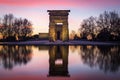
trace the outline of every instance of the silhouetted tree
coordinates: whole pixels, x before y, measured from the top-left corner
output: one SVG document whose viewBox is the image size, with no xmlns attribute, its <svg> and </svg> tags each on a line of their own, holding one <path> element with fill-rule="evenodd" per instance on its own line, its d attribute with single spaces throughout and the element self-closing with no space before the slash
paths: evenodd
<svg viewBox="0 0 120 80">
<path fill-rule="evenodd" d="M 103 28 L 97 36 L 97 40 L 106 41 L 111 40 L 111 36 L 110 31 L 107 30 L 107 28 Z"/>
<path fill-rule="evenodd" d="M 23 37 L 24 38 L 31 35 L 32 33 L 32 26 L 31 22 L 26 19 L 16 18 L 12 15 L 14 14 L 8 14 L 4 15 L 4 16 L 2 20 L 2 26 L 0 27 L 0 31 L 3 36 L 4 39 L 8 38 L 6 39 L 11 40 L 15 40 L 20 38 L 18 37 Z"/>
<path fill-rule="evenodd" d="M 19 18 L 21 19 L 16 19 L 14 25 L 14 30 L 16 34 L 16 36 L 24 38 L 31 35 L 32 33 L 32 25 L 27 19 L 23 19 Z"/>
<path fill-rule="evenodd" d="M 96 18 L 91 16 L 90 18 L 83 20 L 83 22 L 82 22 L 80 30 L 81 30 L 81 34 L 84 39 L 87 39 L 87 36 L 90 34 L 95 35 L 96 31 L 97 33 L 96 22 Z M 94 38 L 94 36 L 91 37 Z"/>
<path fill-rule="evenodd" d="M 32 24 L 26 19 L 24 19 L 23 22 L 23 26 L 24 26 L 22 30 L 22 34 L 24 37 L 29 36 L 32 32 Z"/>
<path fill-rule="evenodd" d="M 3 25 L 6 37 L 7 36 L 13 36 L 14 35 L 13 26 L 14 16 L 11 14 L 7 14 L 5 15 L 4 16 L 3 21 Z M 6 34 L 7 34 L 7 35 L 6 36 Z"/>
<path fill-rule="evenodd" d="M 75 34 L 74 39 L 75 40 L 79 40 L 80 39 L 77 34 Z"/>
<path fill-rule="evenodd" d="M 70 34 L 70 39 L 73 40 L 76 34 L 76 33 L 73 29 Z"/>
<path fill-rule="evenodd" d="M 97 26 L 100 27 L 100 30 L 107 29 L 108 33 L 109 31 L 111 35 L 112 33 L 113 37 L 115 36 L 119 36 L 120 34 L 120 17 L 118 13 L 114 11 L 110 12 L 105 11 L 102 15 L 101 13 L 100 15 L 97 22 Z M 101 30 L 100 32 L 102 32 Z M 104 35 L 106 35 L 105 33 Z"/>
<path fill-rule="evenodd" d="M 81 29 L 80 27 L 82 37 L 85 38 L 89 35 L 91 34 L 93 39 L 96 38 L 100 38 L 104 37 L 103 41 L 104 40 L 119 40 L 120 38 L 120 16 L 117 12 L 113 11 L 109 12 L 105 11 L 105 12 L 99 15 L 99 17 L 95 18 L 96 17 L 91 17 L 87 19 L 83 20 L 82 24 L 81 25 Z"/>
</svg>

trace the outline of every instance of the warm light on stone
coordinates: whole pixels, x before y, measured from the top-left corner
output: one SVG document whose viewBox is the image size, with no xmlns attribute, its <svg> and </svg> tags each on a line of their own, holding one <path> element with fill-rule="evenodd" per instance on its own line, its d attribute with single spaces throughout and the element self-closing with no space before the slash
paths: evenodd
<svg viewBox="0 0 120 80">
<path fill-rule="evenodd" d="M 60 40 L 65 41 L 69 40 L 69 36 L 68 21 L 68 17 L 70 10 L 50 10 L 46 11 L 49 12 L 49 22 L 50 20 L 49 25 L 49 40 L 52 41 Z"/>
</svg>

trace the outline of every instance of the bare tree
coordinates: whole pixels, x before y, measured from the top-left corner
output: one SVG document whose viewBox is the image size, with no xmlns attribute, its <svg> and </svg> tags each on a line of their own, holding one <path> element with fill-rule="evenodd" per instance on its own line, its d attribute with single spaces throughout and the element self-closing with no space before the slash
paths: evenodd
<svg viewBox="0 0 120 80">
<path fill-rule="evenodd" d="M 97 24 L 97 26 L 102 30 L 99 32 L 103 32 L 104 29 L 108 29 L 107 30 L 112 36 L 113 34 L 113 38 L 115 36 L 119 36 L 120 34 L 120 17 L 118 13 L 114 11 L 109 12 L 105 11 L 102 15 L 101 13 L 98 19 Z M 105 38 L 105 35 L 104 36 Z M 107 36 L 106 37 L 107 39 Z"/>
<path fill-rule="evenodd" d="M 4 16 L 2 20 L 3 24 L 2 22 L 2 27 L 0 28 L 0 32 L 1 32 L 5 40 L 6 37 L 10 38 L 8 37 L 14 37 L 19 38 L 19 36 L 21 36 L 26 37 L 31 35 L 32 33 L 32 26 L 31 22 L 26 19 L 18 18 L 16 18 L 12 15 L 14 14 L 8 14 L 4 15 Z"/>
<path fill-rule="evenodd" d="M 73 29 L 70 34 L 70 39 L 73 40 L 76 34 L 76 33 Z"/>
<path fill-rule="evenodd" d="M 24 19 L 23 22 L 23 28 L 21 32 L 22 32 L 24 37 L 29 36 L 31 35 L 32 31 L 32 24 L 26 19 Z"/>
<path fill-rule="evenodd" d="M 97 26 L 96 22 L 96 18 L 91 16 L 90 18 L 83 20 L 83 22 L 82 22 L 80 30 L 81 30 L 81 35 L 85 38 L 87 38 L 88 34 L 89 35 L 95 35 L 97 31 L 97 27 L 96 24 Z M 92 36 L 92 37 L 93 37 L 94 36 Z"/>
<path fill-rule="evenodd" d="M 84 37 L 82 38 L 86 38 L 88 35 L 92 35 L 93 39 L 94 37 L 94 36 L 98 38 L 97 36 L 102 39 L 102 36 L 107 39 L 104 40 L 119 40 L 120 38 L 120 16 L 117 12 L 113 11 L 109 12 L 105 11 L 105 12 L 99 15 L 99 17 L 95 18 L 96 17 L 91 17 L 87 19 L 83 20 L 83 22 L 82 22 L 80 30 L 81 30 L 81 35 Z"/>
</svg>

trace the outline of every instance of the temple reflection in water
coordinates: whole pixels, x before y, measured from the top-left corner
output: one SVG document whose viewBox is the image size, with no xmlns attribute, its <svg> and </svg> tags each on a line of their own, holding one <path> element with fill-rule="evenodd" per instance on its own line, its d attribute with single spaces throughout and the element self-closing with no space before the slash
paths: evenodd
<svg viewBox="0 0 120 80">
<path fill-rule="evenodd" d="M 61 80 L 59 79 L 66 80 L 81 80 L 79 79 L 86 80 L 120 80 L 120 46 L 102 46 L 82 45 L 77 46 L 72 45 L 68 46 L 59 45 L 43 46 L 38 46 L 40 45 L 34 46 L 25 46 L 11 45 L 13 46 L 3 45 L 5 46 L 0 46 L 0 80 L 10 80 L 8 79 L 17 80 Z"/>
<path fill-rule="evenodd" d="M 56 76 L 60 76 L 69 77 L 70 76 L 68 70 L 68 59 L 69 51 L 68 46 L 50 46 L 49 51 L 49 73 L 48 77 L 53 76 L 51 77 Z"/>
</svg>

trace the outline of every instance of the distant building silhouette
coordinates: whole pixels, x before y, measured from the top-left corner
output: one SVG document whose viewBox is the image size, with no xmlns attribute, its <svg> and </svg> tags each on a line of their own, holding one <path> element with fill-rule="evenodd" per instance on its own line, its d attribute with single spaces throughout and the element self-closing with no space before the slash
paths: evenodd
<svg viewBox="0 0 120 80">
<path fill-rule="evenodd" d="M 46 39 L 44 40 L 49 39 L 49 33 L 39 33 L 39 39 Z"/>
</svg>

